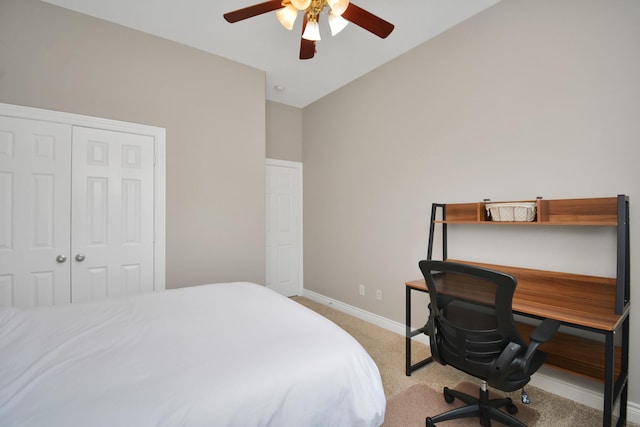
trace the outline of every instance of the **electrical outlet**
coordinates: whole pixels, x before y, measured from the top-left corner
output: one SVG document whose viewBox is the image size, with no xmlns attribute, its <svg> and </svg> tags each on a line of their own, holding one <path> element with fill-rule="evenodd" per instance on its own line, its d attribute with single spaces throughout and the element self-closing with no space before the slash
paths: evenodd
<svg viewBox="0 0 640 427">
<path fill-rule="evenodd" d="M 382 295 L 381 290 L 377 290 L 376 293 L 376 298 L 377 300 L 381 300 L 382 299 Z"/>
<path fill-rule="evenodd" d="M 359 284 L 359 294 L 360 296 L 364 296 L 365 294 L 365 288 L 364 284 Z"/>
</svg>

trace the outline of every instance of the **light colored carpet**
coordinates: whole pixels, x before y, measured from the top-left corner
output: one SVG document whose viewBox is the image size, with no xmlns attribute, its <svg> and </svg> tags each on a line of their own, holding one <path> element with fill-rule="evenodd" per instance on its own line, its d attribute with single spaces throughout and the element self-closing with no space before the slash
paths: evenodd
<svg viewBox="0 0 640 427">
<path fill-rule="evenodd" d="M 413 372 L 408 378 L 405 374 L 405 337 L 341 312 L 328 305 L 322 304 L 303 297 L 294 297 L 293 299 L 333 321 L 357 339 L 375 361 L 380 371 L 387 401 L 417 384 L 427 385 L 441 395 L 444 386 L 450 386 L 466 382 L 477 383 L 477 379 L 469 376 L 453 368 L 433 363 Z M 594 427 L 602 425 L 602 412 L 532 386 L 526 388 L 532 402 L 530 407 L 541 415 L 532 427 Z M 428 347 L 415 342 L 412 347 L 414 351 L 413 358 L 414 362 L 430 355 Z M 519 402 L 520 392 L 508 394 L 493 390 L 497 393 L 511 397 L 514 402 Z M 640 427 L 638 424 L 627 422 L 627 426 Z"/>
<path fill-rule="evenodd" d="M 445 403 L 442 391 L 436 391 L 422 383 L 411 387 L 402 393 L 388 400 L 383 427 L 424 427 L 426 417 L 445 412 L 456 407 L 463 406 L 463 403 L 457 400 L 450 404 Z M 518 407 L 518 412 L 515 416 L 524 423 L 531 426 L 538 420 L 539 414 L 528 405 L 524 405 L 514 402 Z M 467 418 L 443 422 L 442 424 L 451 427 L 476 427 L 479 422 L 479 418 Z M 478 385 L 465 382 L 451 388 L 475 396 L 478 392 Z M 499 426 L 504 425 L 496 421 L 492 421 L 492 425 Z M 490 398 L 503 397 L 500 395 L 490 395 Z"/>
</svg>

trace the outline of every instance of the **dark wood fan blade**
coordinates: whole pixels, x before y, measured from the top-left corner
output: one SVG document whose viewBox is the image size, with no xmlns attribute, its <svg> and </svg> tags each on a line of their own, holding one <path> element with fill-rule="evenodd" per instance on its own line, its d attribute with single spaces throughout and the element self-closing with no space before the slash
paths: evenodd
<svg viewBox="0 0 640 427">
<path fill-rule="evenodd" d="M 301 38 L 300 55 L 301 60 L 307 59 L 311 59 L 314 57 L 316 49 L 316 42 L 314 41 Z"/>
<path fill-rule="evenodd" d="M 303 60 L 307 59 L 311 59 L 314 57 L 316 49 L 316 42 L 312 40 L 308 40 L 301 37 L 300 54 L 299 59 Z M 304 33 L 307 23 L 307 17 L 305 13 L 302 28 L 302 33 Z"/>
<path fill-rule="evenodd" d="M 363 9 L 350 2 L 342 17 L 347 20 L 382 38 L 386 38 L 394 29 L 394 25 Z"/>
<path fill-rule="evenodd" d="M 282 8 L 282 0 L 271 0 L 265 2 L 234 11 L 223 14 L 225 20 L 231 23 L 233 23 L 256 16 Z"/>
</svg>

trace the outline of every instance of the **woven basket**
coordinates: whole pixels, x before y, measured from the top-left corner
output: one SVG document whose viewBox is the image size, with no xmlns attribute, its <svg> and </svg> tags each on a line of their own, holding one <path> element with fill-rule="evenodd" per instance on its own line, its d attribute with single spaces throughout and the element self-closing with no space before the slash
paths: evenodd
<svg viewBox="0 0 640 427">
<path fill-rule="evenodd" d="M 534 221 L 536 210 L 536 202 L 521 202 L 519 203 L 494 203 L 486 204 L 485 207 L 492 221 L 528 222 Z"/>
</svg>

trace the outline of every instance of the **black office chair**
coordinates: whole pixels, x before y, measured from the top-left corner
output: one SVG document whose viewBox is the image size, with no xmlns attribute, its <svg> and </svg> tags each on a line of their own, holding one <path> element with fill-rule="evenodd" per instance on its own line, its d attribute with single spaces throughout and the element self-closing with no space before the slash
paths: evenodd
<svg viewBox="0 0 640 427">
<path fill-rule="evenodd" d="M 441 261 L 423 260 L 418 263 L 425 278 L 430 296 L 429 319 L 424 329 L 430 340 L 430 348 L 433 359 L 443 365 L 450 365 L 482 380 L 482 384 L 478 398 L 444 387 L 444 398 L 449 404 L 457 398 L 468 405 L 426 419 L 426 426 L 430 427 L 442 421 L 470 417 L 478 417 L 482 426 L 491 427 L 491 418 L 509 426 L 527 427 L 513 416 L 518 410 L 509 398 L 489 399 L 487 385 L 509 393 L 525 386 L 529 381 L 531 376 L 543 364 L 546 355 L 537 349 L 539 345 L 551 339 L 555 334 L 560 324 L 557 320 L 546 319 L 532 332 L 528 346 L 524 341 L 517 330 L 512 311 L 512 301 L 517 282 L 515 278 L 507 274 L 470 265 Z M 505 406 L 508 414 L 498 408 Z"/>
</svg>

